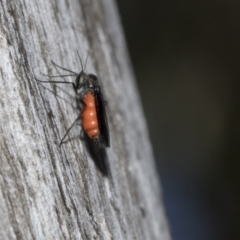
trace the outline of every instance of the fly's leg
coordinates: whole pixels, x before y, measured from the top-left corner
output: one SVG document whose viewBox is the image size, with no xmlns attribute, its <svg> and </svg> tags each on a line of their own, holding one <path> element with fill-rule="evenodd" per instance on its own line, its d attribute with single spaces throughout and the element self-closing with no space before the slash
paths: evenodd
<svg viewBox="0 0 240 240">
<path fill-rule="evenodd" d="M 61 139 L 60 146 L 64 143 L 65 143 L 64 140 L 68 134 L 75 124 L 79 119 L 79 116 L 78 116 L 73 123 L 69 128 L 63 138 Z"/>
</svg>

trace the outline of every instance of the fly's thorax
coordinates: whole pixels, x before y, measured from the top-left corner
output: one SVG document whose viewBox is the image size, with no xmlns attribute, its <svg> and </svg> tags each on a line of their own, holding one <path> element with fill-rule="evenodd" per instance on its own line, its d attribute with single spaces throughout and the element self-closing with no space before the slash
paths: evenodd
<svg viewBox="0 0 240 240">
<path fill-rule="evenodd" d="M 87 92 L 87 89 L 83 88 L 78 88 L 77 90 L 77 94 L 81 100 L 82 99 L 85 97 L 85 96 Z"/>
<path fill-rule="evenodd" d="M 90 89 L 94 89 L 93 90 L 97 87 L 100 85 L 99 84 L 97 76 L 93 74 L 88 74 L 86 78 L 87 84 L 89 86 L 86 86 Z"/>
<path fill-rule="evenodd" d="M 97 93 L 99 88 L 100 88 L 98 79 L 96 75 L 92 74 L 87 74 L 83 71 L 81 71 L 77 76 L 75 80 L 75 89 L 78 96 L 82 99 L 83 99 L 85 94 L 90 91 L 91 91 L 94 96 Z"/>
</svg>

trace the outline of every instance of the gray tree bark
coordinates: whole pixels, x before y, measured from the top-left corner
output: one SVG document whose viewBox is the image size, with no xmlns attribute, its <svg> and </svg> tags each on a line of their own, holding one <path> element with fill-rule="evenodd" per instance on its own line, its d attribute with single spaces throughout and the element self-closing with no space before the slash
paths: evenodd
<svg viewBox="0 0 240 240">
<path fill-rule="evenodd" d="M 0 71 L 1 75 L 0 94 L 0 149 L 0 239 L 125 239 L 134 239 L 169 240 L 170 236 L 165 214 L 147 130 L 135 84 L 115 4 L 112 0 L 58 0 L 45 0 L 41 1 L 23 0 L 14 1 L 2 0 L 0 4 Z M 51 65 L 51 59 L 60 65 L 78 72 L 81 68 L 76 52 L 76 48 L 84 60 L 89 53 L 86 71 L 98 75 L 106 98 L 111 140 L 111 147 L 105 150 L 92 149 L 80 136 L 81 126 L 76 124 L 69 135 L 67 143 L 59 146 L 60 141 L 69 127 L 79 114 L 72 86 L 52 84 L 39 84 L 35 78 L 46 80 L 41 73 L 54 74 L 64 73 Z"/>
</svg>

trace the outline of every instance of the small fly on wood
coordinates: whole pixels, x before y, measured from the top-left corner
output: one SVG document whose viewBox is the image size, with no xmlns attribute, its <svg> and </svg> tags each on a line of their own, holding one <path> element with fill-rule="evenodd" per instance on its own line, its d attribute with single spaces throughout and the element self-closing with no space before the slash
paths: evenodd
<svg viewBox="0 0 240 240">
<path fill-rule="evenodd" d="M 81 107 L 81 112 L 80 114 L 69 128 L 64 136 L 61 140 L 60 145 L 64 144 L 64 140 L 77 121 L 81 118 L 82 126 L 88 137 L 94 141 L 100 147 L 110 147 L 110 141 L 108 123 L 105 106 L 107 101 L 104 101 L 99 81 L 96 75 L 92 74 L 86 74 L 85 71 L 87 60 L 87 58 L 83 69 L 82 61 L 78 52 L 77 52 L 80 62 L 82 70 L 78 73 L 65 68 L 58 65 L 52 61 L 53 65 L 69 73 L 70 74 L 65 75 L 53 76 L 44 75 L 50 78 L 73 76 L 75 76 L 75 82 L 63 81 L 44 81 L 36 79 L 39 82 L 43 83 L 68 84 L 72 85 L 77 97 L 78 102 Z"/>
</svg>

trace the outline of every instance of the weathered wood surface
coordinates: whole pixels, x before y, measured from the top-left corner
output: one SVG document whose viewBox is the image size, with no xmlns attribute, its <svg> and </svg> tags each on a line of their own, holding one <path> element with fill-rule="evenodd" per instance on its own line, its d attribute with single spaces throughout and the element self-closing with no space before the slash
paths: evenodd
<svg viewBox="0 0 240 240">
<path fill-rule="evenodd" d="M 23 0 L 15 1 L 1 0 L 0 5 L 0 72 L 1 76 L 0 93 L 0 165 L 0 239 L 121 239 L 128 240 L 137 239 L 166 240 L 170 238 L 163 205 L 147 131 L 124 41 L 115 4 L 112 0 L 95 1 L 91 0 L 45 0 L 41 1 Z M 112 146 L 104 152 L 94 155 L 79 136 L 81 127 L 78 123 L 69 135 L 70 140 L 60 148 L 59 144 L 61 138 L 79 113 L 77 109 L 73 90 L 71 86 L 57 86 L 53 84 L 38 84 L 34 78 L 34 73 L 37 78 L 44 79 L 41 73 L 56 74 L 57 70 L 51 65 L 51 60 L 74 71 L 81 71 L 76 52 L 77 48 L 84 60 L 89 52 L 88 62 L 86 71 L 99 75 L 105 96 L 108 101 L 107 108 Z"/>
</svg>

